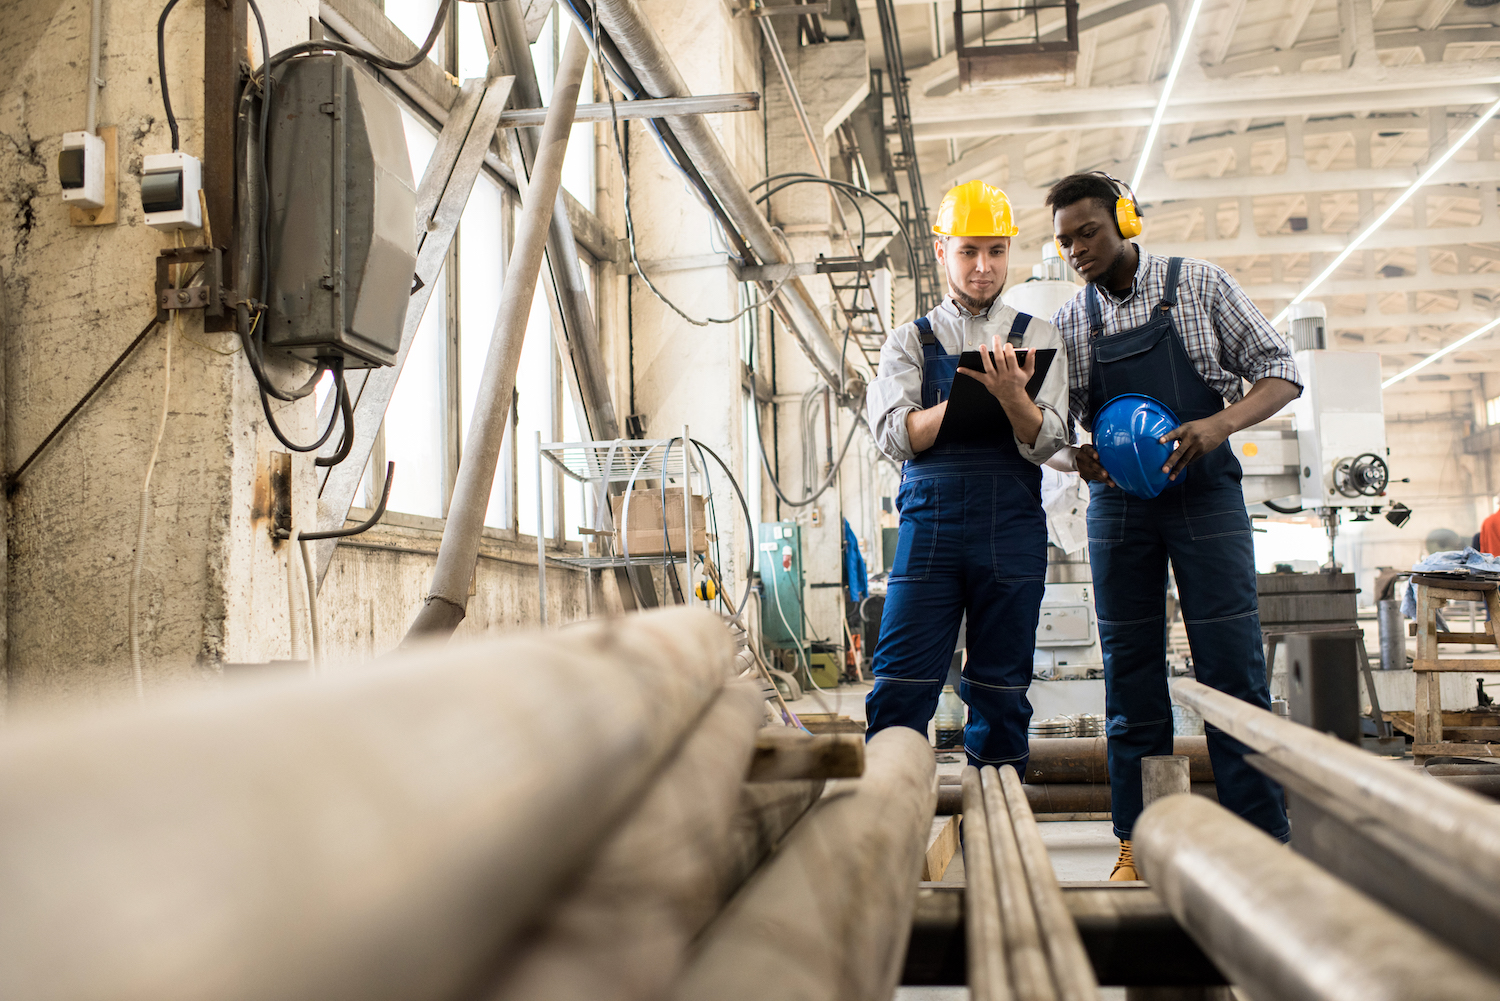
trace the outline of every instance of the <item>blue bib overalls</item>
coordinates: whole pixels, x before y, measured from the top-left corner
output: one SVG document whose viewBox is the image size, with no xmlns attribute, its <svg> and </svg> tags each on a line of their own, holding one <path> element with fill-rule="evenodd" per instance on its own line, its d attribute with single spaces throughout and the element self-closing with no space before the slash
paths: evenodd
<svg viewBox="0 0 1500 1001">
<path fill-rule="evenodd" d="M 951 663 L 960 622 L 967 611 L 967 658 L 959 693 L 970 709 L 964 740 L 971 765 L 1013 763 L 1023 773 L 1028 752 L 1027 726 L 1032 712 L 1026 694 L 1031 680 L 1034 642 L 1045 578 L 1047 533 L 1040 501 L 1041 470 L 1019 453 L 1007 426 L 996 444 L 934 446 L 905 463 L 897 503 L 900 515 L 897 546 L 873 662 L 875 687 L 867 700 L 868 736 L 890 726 L 908 726 L 925 734 Z M 925 316 L 917 320 L 923 346 L 922 404 L 927 409 L 947 399 L 960 357 L 943 352 Z M 1023 313 L 1012 323 L 1011 342 L 1017 343 L 1031 319 Z"/>
<path fill-rule="evenodd" d="M 1267 710 L 1270 704 L 1258 615 L 1252 530 L 1241 488 L 1242 470 L 1227 441 L 1195 462 L 1155 499 L 1142 500 L 1101 482 L 1093 482 L 1087 516 L 1090 559 L 1105 669 L 1108 758 L 1115 835 L 1127 840 L 1142 808 L 1141 758 L 1172 753 L 1173 727 L 1166 669 L 1165 591 L 1170 560 L 1198 681 Z M 1106 337 L 1097 289 L 1090 283 L 1085 293 L 1090 323 L 1091 377 L 1088 424 L 1105 402 L 1123 393 L 1141 393 L 1162 401 L 1185 423 L 1222 411 L 1224 399 L 1198 375 L 1173 323 L 1182 258 L 1169 262 L 1166 291 L 1146 325 Z M 1249 748 L 1209 725 L 1207 741 L 1221 804 L 1278 838 L 1286 837 L 1288 826 L 1280 787 L 1243 760 Z"/>
</svg>

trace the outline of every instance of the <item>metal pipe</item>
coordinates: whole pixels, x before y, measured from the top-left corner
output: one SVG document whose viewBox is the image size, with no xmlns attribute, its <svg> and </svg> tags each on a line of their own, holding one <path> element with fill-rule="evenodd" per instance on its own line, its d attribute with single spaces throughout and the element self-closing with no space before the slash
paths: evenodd
<svg viewBox="0 0 1500 1001">
<path fill-rule="evenodd" d="M 1500 981 L 1424 930 L 1384 908 L 1224 809 L 1193 796 L 1171 796 L 1145 809 L 1134 828 L 1133 849 L 1146 877 L 1179 922 L 1239 988 L 1251 997 L 1295 1001 L 1394 1001 L 1420 997 L 1429 1001 L 1495 1001 L 1500 998 Z"/>
<path fill-rule="evenodd" d="M 1034 814 L 1045 815 L 1107 813 L 1111 808 L 1111 787 L 1107 784 L 1060 783 L 1054 784 L 1036 784 L 1026 783 L 1023 787 L 1030 809 Z M 955 786 L 942 785 L 939 794 L 938 813 L 960 813 L 961 809 Z M 1191 793 L 1217 801 L 1217 791 L 1214 783 L 1193 782 L 1191 786 Z"/>
<path fill-rule="evenodd" d="M 527 201 L 518 220 L 516 241 L 502 286 L 502 297 L 496 320 L 427 598 L 406 636 L 408 642 L 421 636 L 450 636 L 467 613 L 468 586 L 476 564 L 484 520 L 511 408 L 517 367 L 535 293 L 539 269 L 547 241 L 582 76 L 588 61 L 588 46 L 575 27 L 565 43 Z"/>
<path fill-rule="evenodd" d="M 589 436 L 596 440 L 611 440 L 620 436 L 618 420 L 610 394 L 589 291 L 578 260 L 578 253 L 564 195 L 560 190 L 554 201 L 546 254 L 551 290 L 563 319 L 562 329 L 555 331 L 559 352 L 568 361 L 570 382 L 577 390 Z M 490 44 L 498 48 L 508 71 L 515 76 L 513 117 L 519 109 L 534 109 L 539 117 L 545 113 L 526 35 L 521 3 L 492 1 L 481 8 L 481 26 Z M 542 129 L 528 126 L 516 133 L 521 157 L 518 186 L 529 185 Z M 511 127 L 502 115 L 501 128 Z M 543 126 L 545 118 L 539 118 L 535 125 Z"/>
<path fill-rule="evenodd" d="M 969 766 L 964 769 L 962 782 L 965 823 L 962 840 L 966 881 L 964 914 L 969 990 L 974 1001 L 1011 1001 L 1012 997 L 1000 910 L 991 835 L 979 769 Z"/>
<path fill-rule="evenodd" d="M 593 861 L 580 885 L 561 902 L 487 997 L 488 1001 L 601 1001 L 645 1001 L 662 996 L 676 979 L 692 941 L 815 797 L 822 783 L 802 782 L 797 811 L 772 811 L 766 819 L 746 815 L 763 804 L 745 797 L 741 778 L 752 753 L 763 716 L 763 696 L 756 684 L 736 683 L 725 687 L 626 821 Z M 768 821 L 776 826 L 772 837 L 743 838 L 738 832 Z"/>
<path fill-rule="evenodd" d="M 679 609 L 484 642 L 407 651 L 371 667 L 312 680 L 296 675 L 64 721 L 9 727 L 0 739 L 0 888 L 8 917 L 0 926 L 0 977 L 7 998 L 182 1001 L 435 1001 L 468 995 L 609 835 L 725 683 L 735 651 L 718 616 Z"/>
<path fill-rule="evenodd" d="M 1058 997 L 1063 1001 L 1099 1001 L 1098 983 L 1073 918 L 1069 911 L 1021 781 L 1013 767 L 1005 766 L 999 772 L 999 780 L 1011 821 L 1037 921 L 1047 953 Z"/>
<path fill-rule="evenodd" d="M 993 765 L 979 769 L 998 890 L 998 901 L 1013 989 L 1017 997 L 1029 1001 L 1055 1001 L 1057 996 L 1028 886 L 1028 882 L 1016 840 L 1012 819 L 998 775 Z"/>
<path fill-rule="evenodd" d="M 1029 743 L 1030 753 L 1024 778 L 1025 783 L 1108 783 L 1107 737 L 1091 738 L 1032 738 Z M 1195 783 L 1213 782 L 1214 778 L 1205 736 L 1176 736 L 1173 741 L 1173 754 L 1189 757 L 1191 781 Z"/>
<path fill-rule="evenodd" d="M 892 997 L 899 981 L 933 809 L 935 758 L 925 736 L 898 726 L 878 733 L 868 744 L 866 774 L 858 780 L 840 780 L 794 825 L 782 843 L 698 939 L 694 956 L 669 996 L 680 1001 L 760 1001 L 765 998 L 825 998 L 846 1001 L 883 1001 Z"/>
<path fill-rule="evenodd" d="M 1385 824 L 1432 855 L 1464 869 L 1472 883 L 1488 886 L 1490 899 L 1500 898 L 1500 806 L 1390 761 L 1376 757 L 1331 736 L 1285 720 L 1188 678 L 1172 679 L 1172 698 L 1200 713 L 1209 722 L 1281 766 L 1315 784 L 1325 794 L 1361 810 L 1379 814 Z"/>
<path fill-rule="evenodd" d="M 86 122 L 85 130 L 91 134 L 96 134 L 97 103 L 98 92 L 103 83 L 100 77 L 100 54 L 102 38 L 102 10 L 103 0 L 92 0 L 91 8 L 89 62 L 89 76 L 87 88 Z"/>
<path fill-rule="evenodd" d="M 713 190 L 726 212 L 756 255 L 765 263 L 791 263 L 788 254 L 757 207 L 712 128 L 702 116 L 677 116 L 664 119 Z M 864 377 L 849 358 L 842 359 L 821 311 L 803 281 L 795 276 L 781 286 L 772 303 L 822 378 L 842 393 L 841 402 L 855 410 L 862 409 Z M 690 93 L 660 38 L 634 0 L 596 0 L 595 9 L 601 25 L 653 98 L 688 97 Z M 771 283 L 761 283 L 764 289 L 773 287 Z"/>
</svg>

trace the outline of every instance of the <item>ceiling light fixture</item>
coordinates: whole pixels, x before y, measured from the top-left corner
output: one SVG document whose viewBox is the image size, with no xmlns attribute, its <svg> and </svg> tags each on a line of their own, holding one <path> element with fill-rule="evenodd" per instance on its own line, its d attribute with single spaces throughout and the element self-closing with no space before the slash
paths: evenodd
<svg viewBox="0 0 1500 1001">
<path fill-rule="evenodd" d="M 1138 190 L 1146 168 L 1149 156 L 1160 128 L 1166 107 L 1189 46 L 1196 20 L 1204 0 L 1193 0 L 1186 17 L 1181 37 L 1170 68 L 1163 85 L 1163 89 L 1152 119 L 1131 184 L 1132 191 Z"/>
<path fill-rule="evenodd" d="M 1382 383 L 1382 390 L 1386 389 L 1492 330 L 1500 325 L 1500 317 L 1485 324 L 1468 334 L 1424 358 L 1412 366 Z"/>
<path fill-rule="evenodd" d="M 1476 135 L 1480 128 L 1500 111 L 1500 99 L 1484 111 L 1465 133 L 1425 169 L 1421 175 L 1348 245 L 1335 257 L 1333 261 L 1284 308 L 1271 323 L 1278 327 L 1288 316 L 1292 306 L 1301 302 L 1332 275 L 1368 238 L 1382 226 L 1462 148 L 1471 139 Z"/>
</svg>

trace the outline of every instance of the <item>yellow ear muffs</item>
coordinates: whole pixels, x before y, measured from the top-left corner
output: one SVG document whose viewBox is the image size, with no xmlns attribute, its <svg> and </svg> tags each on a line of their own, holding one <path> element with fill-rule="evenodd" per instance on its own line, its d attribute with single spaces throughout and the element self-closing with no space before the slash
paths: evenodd
<svg viewBox="0 0 1500 1001">
<path fill-rule="evenodd" d="M 1138 236 L 1142 233 L 1142 225 L 1134 199 L 1130 197 L 1119 197 L 1116 203 L 1116 220 L 1121 236 L 1127 239 Z"/>
<path fill-rule="evenodd" d="M 1053 242 L 1060 258 L 1066 260 L 1063 249 L 1055 236 Z"/>
</svg>

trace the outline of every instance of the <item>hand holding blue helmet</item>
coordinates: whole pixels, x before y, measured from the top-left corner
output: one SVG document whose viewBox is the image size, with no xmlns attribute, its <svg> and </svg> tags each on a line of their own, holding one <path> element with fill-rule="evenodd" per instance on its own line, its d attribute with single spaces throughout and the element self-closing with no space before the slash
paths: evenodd
<svg viewBox="0 0 1500 1001">
<path fill-rule="evenodd" d="M 1181 484 L 1183 475 L 1172 481 L 1162 468 L 1176 446 L 1171 442 L 1162 442 L 1161 438 L 1178 427 L 1180 423 L 1171 409 L 1154 398 L 1140 394 L 1121 394 L 1104 404 L 1094 418 L 1093 435 L 1100 462 L 1116 484 L 1128 494 L 1144 499 L 1154 498 L 1170 486 Z"/>
</svg>

